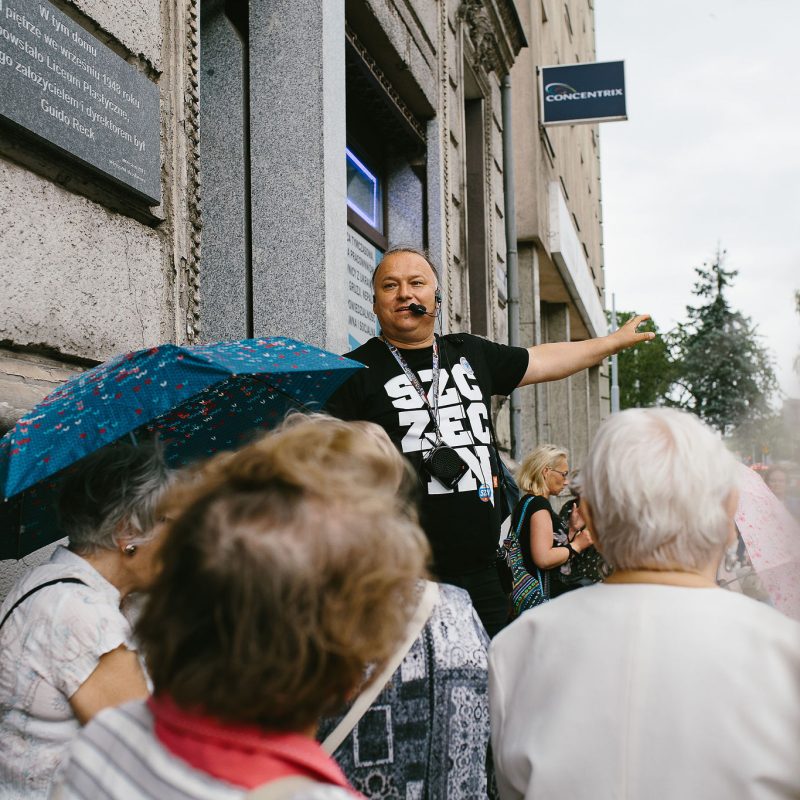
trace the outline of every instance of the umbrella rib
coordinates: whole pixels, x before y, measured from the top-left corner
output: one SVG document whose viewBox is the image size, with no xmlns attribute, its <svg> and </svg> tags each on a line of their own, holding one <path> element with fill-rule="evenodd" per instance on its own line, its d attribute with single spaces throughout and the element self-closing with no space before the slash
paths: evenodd
<svg viewBox="0 0 800 800">
<path fill-rule="evenodd" d="M 252 374 L 249 376 L 254 380 L 259 382 L 270 389 L 279 393 L 301 408 L 309 413 L 313 413 L 313 409 L 280 388 L 267 381 L 262 379 L 260 375 Z"/>
</svg>

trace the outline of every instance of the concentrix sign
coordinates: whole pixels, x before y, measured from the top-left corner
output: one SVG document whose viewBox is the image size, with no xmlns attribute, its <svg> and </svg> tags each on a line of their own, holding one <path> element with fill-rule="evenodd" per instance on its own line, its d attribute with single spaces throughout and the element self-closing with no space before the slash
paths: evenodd
<svg viewBox="0 0 800 800">
<path fill-rule="evenodd" d="M 541 122 L 545 125 L 586 123 L 603 121 L 622 120 L 627 118 L 623 61 L 540 67 Z"/>
</svg>

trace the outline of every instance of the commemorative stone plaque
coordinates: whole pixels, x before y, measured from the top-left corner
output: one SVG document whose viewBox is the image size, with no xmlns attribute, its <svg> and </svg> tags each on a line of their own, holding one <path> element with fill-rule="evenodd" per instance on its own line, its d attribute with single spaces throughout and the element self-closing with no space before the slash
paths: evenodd
<svg viewBox="0 0 800 800">
<path fill-rule="evenodd" d="M 154 83 L 46 0 L 0 0 L 0 118 L 24 129 L 80 162 L 96 170 L 154 204 L 160 201 L 159 90 Z"/>
</svg>

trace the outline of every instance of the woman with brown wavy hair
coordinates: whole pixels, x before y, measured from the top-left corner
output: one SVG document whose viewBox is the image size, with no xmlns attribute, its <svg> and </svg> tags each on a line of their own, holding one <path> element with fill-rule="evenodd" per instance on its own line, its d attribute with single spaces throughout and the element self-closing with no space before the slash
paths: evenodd
<svg viewBox="0 0 800 800">
<path fill-rule="evenodd" d="M 178 513 L 162 549 L 163 568 L 136 628 L 154 686 L 154 697 L 100 715 L 76 741 L 59 796 L 125 798 L 240 798 L 249 789 L 287 776 L 302 780 L 303 785 L 287 797 L 331 800 L 355 795 L 340 770 L 313 739 L 319 717 L 340 707 L 358 688 L 369 664 L 377 665 L 372 675 L 393 652 L 415 607 L 428 550 L 423 534 L 396 493 L 397 482 L 389 479 L 398 466 L 361 425 L 315 419 L 296 421 L 235 454 L 216 459 L 168 499 L 170 511 Z M 358 455 L 347 462 L 336 454 L 343 449 Z"/>
</svg>

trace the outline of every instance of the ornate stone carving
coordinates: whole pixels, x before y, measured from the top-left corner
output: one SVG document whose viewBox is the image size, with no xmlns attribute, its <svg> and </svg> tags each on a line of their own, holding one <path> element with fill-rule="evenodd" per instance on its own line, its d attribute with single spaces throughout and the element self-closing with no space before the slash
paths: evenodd
<svg viewBox="0 0 800 800">
<path fill-rule="evenodd" d="M 199 0 L 188 0 L 186 7 L 186 45 L 184 54 L 186 67 L 186 83 L 184 97 L 185 128 L 187 136 L 187 199 L 189 248 L 186 266 L 188 295 L 186 329 L 187 340 L 191 343 L 198 343 L 200 335 L 200 259 L 202 222 L 200 200 L 201 186 L 199 152 L 200 137 L 199 124 L 200 103 L 199 98 Z"/>
<path fill-rule="evenodd" d="M 446 2 L 440 2 L 439 37 L 439 92 L 440 100 L 439 115 L 439 144 L 441 163 L 441 174 L 443 202 L 441 208 L 444 233 L 442 263 L 445 298 L 444 306 L 447 313 L 446 332 L 455 331 L 455 304 L 452 299 L 454 280 L 459 279 L 453 264 L 452 220 L 453 214 L 451 198 L 452 194 L 451 182 L 453 178 L 451 166 L 450 129 L 450 94 L 448 70 L 450 29 L 448 23 L 448 11 Z"/>
<path fill-rule="evenodd" d="M 488 73 L 502 68 L 502 57 L 496 36 L 494 24 L 485 6 L 484 0 L 464 0 L 458 11 L 459 17 L 465 24 L 475 52 L 475 62 Z"/>
<path fill-rule="evenodd" d="M 475 52 L 475 63 L 484 69 L 487 74 L 495 70 L 500 76 L 509 72 L 520 49 L 526 45 L 526 39 L 513 0 L 463 0 L 458 12 L 459 17 L 465 25 Z"/>
</svg>

